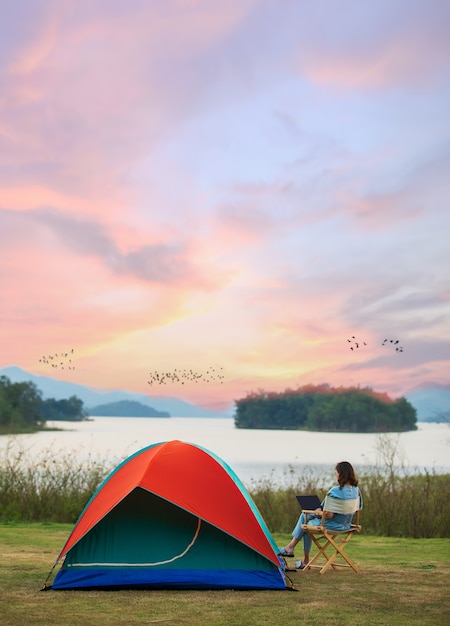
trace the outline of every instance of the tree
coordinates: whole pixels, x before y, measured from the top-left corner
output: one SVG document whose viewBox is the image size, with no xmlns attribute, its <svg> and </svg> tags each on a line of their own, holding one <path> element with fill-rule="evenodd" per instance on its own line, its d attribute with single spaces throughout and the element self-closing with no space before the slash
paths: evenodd
<svg viewBox="0 0 450 626">
<path fill-rule="evenodd" d="M 57 400 L 53 399 L 43 400 L 41 392 L 33 382 L 11 383 L 10 379 L 5 376 L 0 376 L 0 428 L 3 433 L 11 432 L 32 431 L 38 430 L 44 427 L 47 420 L 63 419 L 68 420 L 82 420 L 88 416 L 81 400 L 73 395 L 69 399 Z"/>
<path fill-rule="evenodd" d="M 85 419 L 87 416 L 87 412 L 84 407 L 82 400 L 75 396 L 72 396 L 68 399 L 57 400 L 53 398 L 47 399 L 42 402 L 41 412 L 43 417 L 47 420 L 58 420 L 79 421 Z"/>
<path fill-rule="evenodd" d="M 0 422 L 4 428 L 8 426 L 11 430 L 30 429 L 36 429 L 43 426 L 45 422 L 41 414 L 41 410 L 42 401 L 41 392 L 33 382 L 11 383 L 10 379 L 5 376 L 0 376 Z"/>
<path fill-rule="evenodd" d="M 386 393 L 378 393 L 369 388 L 333 388 L 326 384 L 318 386 L 310 385 L 293 390 L 289 389 L 280 393 L 268 392 L 261 390 L 257 393 L 251 393 L 236 402 L 235 426 L 239 428 L 295 429 L 323 430 L 337 432 L 379 432 L 412 430 L 416 428 L 416 411 L 405 398 L 394 401 Z"/>
</svg>

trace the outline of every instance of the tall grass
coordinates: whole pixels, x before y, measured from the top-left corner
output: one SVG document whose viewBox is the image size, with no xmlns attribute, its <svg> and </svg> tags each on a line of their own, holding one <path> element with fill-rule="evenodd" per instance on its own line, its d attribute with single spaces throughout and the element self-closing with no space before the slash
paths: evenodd
<svg viewBox="0 0 450 626">
<path fill-rule="evenodd" d="M 364 501 L 361 521 L 364 532 L 372 535 L 420 538 L 444 538 L 450 536 L 450 474 L 439 474 L 425 470 L 421 472 L 416 469 L 412 472 L 405 466 L 398 448 L 398 438 L 387 435 L 380 435 L 378 439 L 376 465 L 359 476 L 359 483 Z M 251 494 L 271 532 L 291 533 L 300 512 L 296 504 L 295 495 L 301 493 L 316 493 L 322 498 L 335 479 L 330 476 L 328 484 L 324 485 L 325 476 L 318 481 L 311 472 L 299 475 L 290 469 L 290 484 L 286 487 L 275 487 L 270 478 L 261 480 L 252 485 Z"/>
<path fill-rule="evenodd" d="M 450 537 L 450 474 L 442 475 L 427 472 L 423 474 L 407 475 L 402 476 L 394 474 L 366 473 L 359 479 L 364 501 L 361 522 L 364 532 L 372 535 L 420 538 L 441 538 Z M 300 493 L 316 493 L 322 498 L 327 491 L 322 486 L 299 477 L 289 487 L 274 487 L 269 479 L 264 479 L 253 484 L 250 490 L 252 497 L 268 526 L 271 532 L 287 533 L 292 531 L 300 512 L 294 496 Z"/>
<path fill-rule="evenodd" d="M 398 447 L 398 438 L 382 435 L 378 439 L 378 463 L 372 472 L 362 476 L 362 488 L 365 496 L 364 523 L 372 534 L 420 538 L 446 537 L 450 536 L 450 475 L 442 475 L 427 471 L 411 473 L 406 469 Z"/>
<path fill-rule="evenodd" d="M 44 451 L 32 461 L 24 448 L 13 439 L 0 455 L 0 522 L 20 521 L 75 522 L 93 493 L 115 465 L 111 460 L 94 458 L 89 454 L 82 460 L 63 451 L 58 453 L 51 449 Z M 364 503 L 361 519 L 364 533 L 382 536 L 444 538 L 450 536 L 450 475 L 441 475 L 426 471 L 409 472 L 400 461 L 396 441 L 388 436 L 380 436 L 378 446 L 379 455 L 376 465 L 359 476 Z M 295 499 L 297 493 L 316 493 L 322 497 L 335 480 L 333 475 L 318 476 L 314 468 L 299 474 L 289 466 L 282 486 L 271 477 L 250 483 L 249 492 L 272 533 L 291 533 L 300 512 Z"/>
<path fill-rule="evenodd" d="M 4 450 L 0 452 L 0 522 L 23 521 L 74 522 L 95 490 L 113 467 L 106 460 L 94 458 L 89 454 L 81 460 L 77 457 L 73 457 L 65 451 L 45 450 L 31 460 L 27 450 L 12 437 Z"/>
</svg>

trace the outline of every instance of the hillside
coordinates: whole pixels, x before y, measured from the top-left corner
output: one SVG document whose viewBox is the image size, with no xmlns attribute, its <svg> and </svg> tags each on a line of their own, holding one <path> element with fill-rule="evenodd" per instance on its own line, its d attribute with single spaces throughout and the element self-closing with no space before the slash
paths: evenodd
<svg viewBox="0 0 450 626">
<path fill-rule="evenodd" d="M 124 400 L 135 401 L 155 410 L 168 413 L 174 417 L 230 417 L 234 409 L 220 413 L 208 410 L 189 403 L 175 397 L 168 397 L 160 396 L 154 397 L 122 390 L 107 391 L 95 389 L 75 383 L 58 380 L 50 377 L 34 375 L 16 366 L 11 366 L 0 369 L 0 376 L 7 376 L 13 383 L 31 381 L 41 390 L 44 398 L 66 399 L 74 395 L 81 399 L 89 412 L 95 407 Z M 403 395 L 417 411 L 417 421 L 438 421 L 444 417 L 449 421 L 450 413 L 450 385 L 442 385 L 435 383 L 427 383 L 413 388 Z"/>
<path fill-rule="evenodd" d="M 95 406 L 89 410 L 89 415 L 93 417 L 96 416 L 121 417 L 150 417 L 167 418 L 171 416 L 168 412 L 158 411 L 151 407 L 136 401 L 126 400 L 121 400 L 121 401 Z"/>
<path fill-rule="evenodd" d="M 430 422 L 441 421 L 446 421 L 450 422 L 450 386 L 446 385 L 440 385 L 436 383 L 423 384 L 412 389 L 405 394 L 406 399 L 416 408 L 418 421 Z"/>
</svg>

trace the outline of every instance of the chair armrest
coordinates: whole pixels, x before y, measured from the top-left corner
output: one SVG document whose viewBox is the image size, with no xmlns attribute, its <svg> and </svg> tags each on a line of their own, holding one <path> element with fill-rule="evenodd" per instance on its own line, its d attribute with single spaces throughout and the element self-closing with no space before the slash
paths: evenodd
<svg viewBox="0 0 450 626">
<path fill-rule="evenodd" d="M 350 528 L 353 530 L 357 531 L 355 532 L 360 532 L 362 528 L 363 527 L 359 524 L 356 524 L 352 523 Z"/>
<path fill-rule="evenodd" d="M 308 514 L 312 514 L 319 518 L 321 518 L 321 524 L 318 526 L 313 527 L 317 529 L 323 530 L 324 526 L 326 511 L 322 509 L 322 513 L 321 516 L 317 516 L 315 510 L 307 510 L 303 509 L 301 513 Z M 308 526 L 308 521 L 307 521 L 301 526 L 304 528 Z"/>
</svg>

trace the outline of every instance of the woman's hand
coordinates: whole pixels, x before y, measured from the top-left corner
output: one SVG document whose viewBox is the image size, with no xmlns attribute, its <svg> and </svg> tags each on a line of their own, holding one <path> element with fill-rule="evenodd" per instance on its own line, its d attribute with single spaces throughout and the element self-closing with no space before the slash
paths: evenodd
<svg viewBox="0 0 450 626">
<path fill-rule="evenodd" d="M 317 517 L 322 517 L 323 511 L 323 509 L 319 507 L 320 508 L 315 509 L 315 511 L 314 512 Z M 330 512 L 327 511 L 325 514 L 325 519 L 330 519 L 333 517 L 334 513 Z"/>
</svg>

